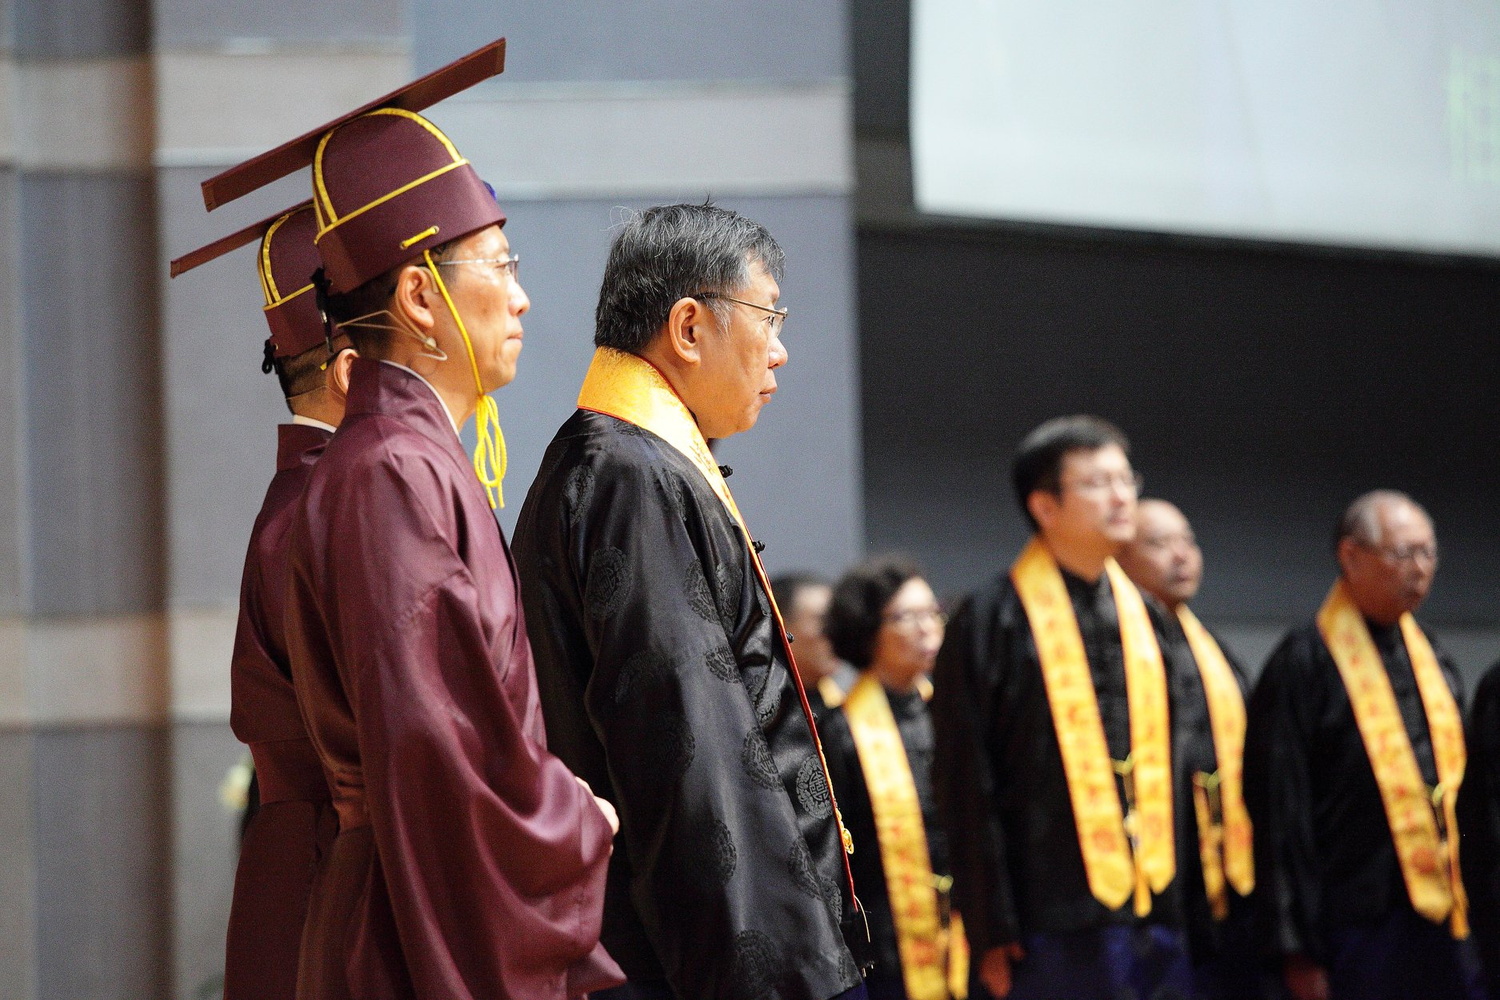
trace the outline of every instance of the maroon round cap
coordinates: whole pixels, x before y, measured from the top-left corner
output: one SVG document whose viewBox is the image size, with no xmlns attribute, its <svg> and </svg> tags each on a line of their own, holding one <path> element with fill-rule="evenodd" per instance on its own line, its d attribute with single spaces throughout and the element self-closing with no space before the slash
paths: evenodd
<svg viewBox="0 0 1500 1000">
<path fill-rule="evenodd" d="M 325 328 L 321 312 L 318 308 L 310 277 L 321 264 L 314 241 L 317 229 L 316 217 L 311 207 L 304 205 L 282 216 L 269 226 L 260 244 L 257 264 L 266 304 L 264 310 L 271 333 L 270 340 L 276 357 L 292 357 L 325 343 Z"/>
<path fill-rule="evenodd" d="M 318 221 L 317 249 L 333 292 L 346 293 L 397 266 L 420 256 L 423 251 L 506 220 L 491 191 L 445 135 L 422 115 L 397 108 L 381 108 L 349 121 L 327 134 L 319 144 L 313 163 L 313 199 Z"/>
</svg>

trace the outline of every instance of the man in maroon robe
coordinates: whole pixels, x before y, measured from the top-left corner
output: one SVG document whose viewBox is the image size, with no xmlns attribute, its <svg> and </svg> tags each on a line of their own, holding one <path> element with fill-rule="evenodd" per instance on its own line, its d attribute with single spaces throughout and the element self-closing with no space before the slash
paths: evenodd
<svg viewBox="0 0 1500 1000">
<path fill-rule="evenodd" d="M 337 823 L 322 768 L 306 732 L 294 694 L 284 634 L 287 535 L 292 506 L 301 493 L 310 471 L 342 417 L 349 365 L 354 356 L 345 337 L 330 344 L 312 292 L 311 275 L 319 265 L 314 239 L 316 226 L 310 204 L 303 204 L 199 250 L 174 266 L 175 275 L 259 238 L 257 262 L 270 335 L 265 344 L 264 372 L 275 371 L 293 419 L 279 427 L 276 471 L 252 530 L 243 572 L 238 622 L 231 664 L 231 726 L 237 737 L 249 746 L 256 770 L 260 805 L 244 829 L 227 934 L 224 1000 L 294 1000 L 300 942 L 316 864 L 332 843 Z"/>
<path fill-rule="evenodd" d="M 304 937 L 298 996 L 306 998 L 515 998 L 563 1000 L 623 979 L 598 942 L 604 885 L 615 820 L 547 748 L 514 570 L 493 512 L 503 457 L 489 393 L 513 379 L 527 307 L 494 197 L 439 130 L 415 113 L 387 107 L 325 125 L 312 166 L 322 271 L 317 280 L 325 311 L 362 354 L 351 367 L 345 419 L 313 471 L 294 513 L 289 546 L 288 645 L 299 704 L 330 784 L 340 830 L 314 887 Z M 480 459 L 471 465 L 457 430 L 478 409 Z"/>
</svg>

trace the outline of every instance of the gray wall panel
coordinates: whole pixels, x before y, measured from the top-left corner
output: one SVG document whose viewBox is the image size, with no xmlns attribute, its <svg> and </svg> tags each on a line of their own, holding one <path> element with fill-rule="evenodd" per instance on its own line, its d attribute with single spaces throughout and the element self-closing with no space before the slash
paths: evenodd
<svg viewBox="0 0 1500 1000">
<path fill-rule="evenodd" d="M 29 248 L 22 266 L 28 408 L 29 499 L 32 511 L 33 611 L 46 615 L 129 612 L 159 608 L 161 587 L 160 428 L 156 350 L 154 199 L 150 178 L 131 175 L 22 174 L 20 245 Z"/>
<path fill-rule="evenodd" d="M 846 0 L 775 0 L 749 5 L 733 0 L 704 0 L 686 5 L 678 0 L 642 0 L 625 5 L 605 0 L 556 0 L 547 4 L 483 2 L 468 0 L 417 0 L 413 6 L 413 30 L 417 68 L 424 73 L 502 34 L 508 41 L 506 80 L 535 81 L 666 80 L 821 80 L 846 76 Z M 775 123 L 726 122 L 702 124 L 707 127 L 764 129 L 774 142 Z"/>
<path fill-rule="evenodd" d="M 168 282 L 164 265 L 152 278 L 165 286 L 163 342 L 171 551 L 170 598 L 173 607 L 233 605 L 237 600 L 241 568 L 250 528 L 275 468 L 276 424 L 290 418 L 273 375 L 261 374 L 262 345 L 268 334 L 252 248 L 248 246 Z M 210 214 L 203 210 L 198 184 L 214 171 L 178 169 L 157 172 L 164 255 L 175 257 L 308 197 L 305 171 Z"/>
<path fill-rule="evenodd" d="M 25 450 L 24 376 L 18 268 L 20 259 L 17 240 L 0 240 L 0 619 L 24 613 L 27 587 L 24 560 L 26 528 L 25 489 Z M 16 233 L 19 229 L 17 178 L 14 169 L 0 167 L 0 232 Z"/>
<path fill-rule="evenodd" d="M 219 995 L 211 989 L 223 976 L 226 928 L 238 855 L 238 814 L 225 809 L 218 794 L 227 771 L 246 752 L 227 725 L 192 724 L 173 726 L 174 896 L 174 995 L 182 1000 Z"/>
<path fill-rule="evenodd" d="M 161 729 L 113 728 L 37 732 L 34 751 L 34 807 L 39 835 L 35 847 L 37 876 L 38 996 L 42 1000 L 144 1000 L 167 996 L 167 951 L 170 906 L 166 867 L 170 849 L 170 805 L 167 792 L 170 757 L 168 734 Z"/>
<path fill-rule="evenodd" d="M 140 54 L 149 50 L 151 27 L 151 0 L 16 0 L 13 29 L 15 50 L 19 57 L 54 59 L 114 56 Z"/>
<path fill-rule="evenodd" d="M 0 998 L 30 998 L 35 984 L 36 930 L 35 884 L 36 880 L 33 800 L 31 779 L 32 763 L 32 734 L 25 730 L 0 731 L 0 803 L 6 804 L 0 810 Z"/>
<path fill-rule="evenodd" d="M 291 0 L 282 3 L 265 0 L 216 0 L 210 4 L 197 0 L 157 0 L 154 4 L 156 18 L 155 33 L 156 44 L 163 48 L 217 44 L 240 38 L 297 44 L 384 41 L 403 41 L 406 35 L 406 0 Z"/>
<path fill-rule="evenodd" d="M 724 443 L 720 456 L 737 470 L 730 484 L 754 531 L 767 542 L 766 561 L 773 570 L 805 567 L 836 573 L 859 553 L 862 542 L 857 388 L 853 315 L 852 228 L 848 198 L 742 198 L 722 202 L 767 225 L 787 249 L 788 262 L 782 300 L 792 311 L 786 332 L 790 363 L 779 375 L 780 390 L 754 430 Z M 615 203 L 604 201 L 510 203 L 507 233 L 523 259 L 522 279 L 534 306 L 525 321 L 527 337 L 517 381 L 497 395 L 511 457 L 502 522 L 510 531 L 547 443 L 571 411 L 592 351 L 593 312 L 613 224 L 621 215 Z"/>
</svg>

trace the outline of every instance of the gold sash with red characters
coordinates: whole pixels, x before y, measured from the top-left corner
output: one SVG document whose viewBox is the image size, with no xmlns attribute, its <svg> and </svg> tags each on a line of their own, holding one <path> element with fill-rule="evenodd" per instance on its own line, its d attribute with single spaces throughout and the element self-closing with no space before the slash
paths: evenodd
<svg viewBox="0 0 1500 1000">
<path fill-rule="evenodd" d="M 905 748 L 883 687 L 871 672 L 865 672 L 849 691 L 842 707 L 848 721 L 871 802 L 879 848 L 896 935 L 905 990 L 910 1000 L 948 1000 L 952 984 L 968 984 L 967 947 L 957 917 L 944 929 L 939 896 L 939 881 L 932 871 L 929 850 L 919 798 Z"/>
<path fill-rule="evenodd" d="M 1145 604 L 1136 588 L 1112 559 L 1105 563 L 1120 622 L 1131 733 L 1131 752 L 1124 762 L 1111 759 L 1077 619 L 1058 565 L 1040 538 L 1032 538 L 1011 569 L 1011 577 L 1029 621 L 1036 646 L 1065 771 L 1086 875 L 1092 895 L 1107 907 L 1117 909 L 1134 896 L 1134 913 L 1143 917 L 1151 911 L 1153 893 L 1162 893 L 1175 876 L 1167 682 L 1162 656 Z M 1121 776 L 1125 794 L 1124 815 L 1115 778 Z"/>
<path fill-rule="evenodd" d="M 763 565 L 751 542 L 752 537 L 692 413 L 658 369 L 641 357 L 609 348 L 597 348 L 577 400 L 577 408 L 611 416 L 644 429 L 660 437 L 692 462 L 724 505 L 740 529 L 753 566 L 776 623 L 779 636 L 822 769 L 845 853 L 844 868 L 851 899 L 854 893 L 853 880 L 847 857 L 853 850 L 852 839 L 839 812 L 813 715 L 786 636 L 786 629 Z"/>
<path fill-rule="evenodd" d="M 1401 615 L 1400 628 L 1426 715 L 1438 778 L 1438 787 L 1429 790 L 1422 778 L 1387 672 L 1364 619 L 1340 580 L 1334 585 L 1317 618 L 1318 628 L 1339 670 L 1382 797 L 1400 868 L 1414 910 L 1436 924 L 1447 920 L 1453 937 L 1463 939 L 1469 934 L 1467 897 L 1462 883 L 1455 806 L 1467 759 L 1460 712 L 1430 644 L 1410 613 Z"/>
<path fill-rule="evenodd" d="M 1205 889 L 1215 919 L 1223 919 L 1229 914 L 1226 881 L 1243 897 L 1249 895 L 1255 885 L 1252 824 L 1243 797 L 1242 771 L 1246 724 L 1244 698 L 1235 675 L 1218 643 L 1184 603 L 1176 612 L 1196 662 L 1205 693 L 1218 769 L 1212 774 L 1194 776 L 1194 800 Z"/>
</svg>

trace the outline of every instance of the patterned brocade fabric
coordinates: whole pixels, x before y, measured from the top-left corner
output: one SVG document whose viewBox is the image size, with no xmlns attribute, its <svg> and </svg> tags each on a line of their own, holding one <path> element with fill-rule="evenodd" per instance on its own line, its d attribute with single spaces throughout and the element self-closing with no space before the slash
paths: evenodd
<svg viewBox="0 0 1500 1000">
<path fill-rule="evenodd" d="M 863 926 L 847 892 L 832 799 L 769 604 L 737 524 L 695 465 L 657 435 L 613 417 L 580 410 L 559 430 L 518 521 L 514 542 L 551 749 L 620 810 L 622 828 L 611 867 L 603 940 L 632 981 L 668 983 L 678 996 L 825 1000 L 860 980 L 841 927 Z"/>
</svg>

